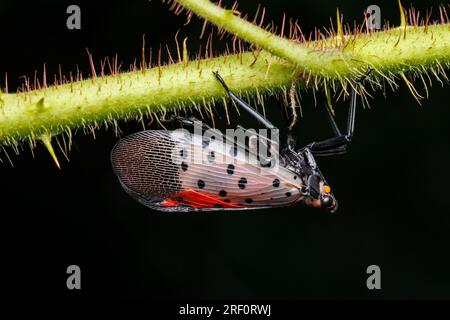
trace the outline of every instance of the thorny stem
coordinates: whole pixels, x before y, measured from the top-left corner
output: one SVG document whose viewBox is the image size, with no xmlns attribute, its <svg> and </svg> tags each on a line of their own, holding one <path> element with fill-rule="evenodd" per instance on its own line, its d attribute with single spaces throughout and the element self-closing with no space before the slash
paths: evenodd
<svg viewBox="0 0 450 320">
<path fill-rule="evenodd" d="M 297 88 L 325 89 L 326 93 L 353 85 L 354 72 L 359 72 L 371 65 L 377 72 L 371 78 L 372 85 L 378 85 L 383 80 L 394 87 L 396 78 L 406 82 L 411 91 L 416 91 L 409 80 L 408 71 L 415 77 L 420 77 L 425 85 L 429 83 L 430 75 L 446 77 L 443 67 L 450 64 L 450 25 L 443 23 L 439 25 L 407 26 L 402 18 L 403 27 L 375 33 L 361 33 L 354 35 L 338 35 L 332 38 L 299 44 L 273 35 L 235 16 L 232 12 L 216 7 L 206 0 L 177 0 L 182 4 L 220 27 L 235 33 L 256 46 L 265 49 L 257 54 L 251 52 L 227 55 L 217 58 L 188 61 L 187 51 L 183 50 L 183 61 L 167 66 L 97 77 L 87 80 L 17 93 L 0 93 L 0 147 L 10 145 L 16 149 L 20 142 L 27 141 L 33 148 L 37 141 L 42 141 L 54 157 L 50 142 L 51 137 L 66 132 L 70 139 L 72 130 L 81 129 L 92 132 L 101 125 L 117 127 L 117 120 L 136 119 L 145 122 L 145 116 L 172 110 L 182 110 L 206 106 L 207 112 L 212 113 L 211 105 L 218 101 L 226 101 L 224 92 L 211 73 L 217 69 L 233 89 L 240 94 L 245 93 L 262 101 L 259 95 L 267 93 L 282 93 L 286 97 L 295 79 Z"/>
<path fill-rule="evenodd" d="M 334 79 L 341 79 L 347 77 L 354 77 L 358 69 L 361 74 L 370 66 L 380 73 L 398 73 L 405 68 L 420 66 L 427 67 L 439 62 L 445 64 L 450 62 L 450 24 L 431 27 L 425 26 L 407 26 L 404 9 L 399 1 L 401 21 L 401 26 L 384 32 L 372 33 L 362 33 L 351 35 L 343 35 L 340 15 L 338 10 L 337 28 L 338 32 L 337 37 L 312 42 L 298 43 L 271 33 L 235 15 L 233 10 L 227 10 L 215 5 L 208 0 L 175 0 L 176 2 L 217 26 L 279 57 L 285 58 L 295 64 L 302 70 L 315 76 L 322 76 Z"/>
<path fill-rule="evenodd" d="M 339 64 L 345 64 L 345 54 L 341 53 L 315 50 L 278 36 L 250 22 L 246 21 L 235 15 L 236 11 L 229 9 L 224 9 L 214 4 L 208 0 L 175 0 L 176 2 L 217 26 L 255 45 L 268 51 L 277 56 L 284 58 L 317 74 L 321 73 L 334 74 Z"/>
<path fill-rule="evenodd" d="M 84 128 L 89 125 L 94 129 L 100 124 L 111 125 L 115 120 L 134 118 L 140 120 L 147 114 L 207 105 L 226 95 L 223 89 L 215 79 L 212 72 L 219 70 L 233 88 L 239 91 L 251 91 L 252 95 L 263 93 L 288 85 L 291 81 L 294 69 L 292 65 L 283 60 L 262 52 L 257 59 L 251 52 L 214 58 L 180 63 L 167 66 L 107 76 L 25 92 L 10 94 L 0 94 L 0 144 L 15 144 L 15 141 L 27 138 L 33 143 L 43 135 L 54 135 L 77 128 Z"/>
</svg>

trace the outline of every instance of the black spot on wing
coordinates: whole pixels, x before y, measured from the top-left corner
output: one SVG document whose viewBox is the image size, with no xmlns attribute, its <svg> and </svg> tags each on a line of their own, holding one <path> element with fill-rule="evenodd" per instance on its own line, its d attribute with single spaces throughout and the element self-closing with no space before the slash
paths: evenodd
<svg viewBox="0 0 450 320">
<path fill-rule="evenodd" d="M 215 153 L 216 152 L 213 151 L 209 152 L 208 157 L 208 161 L 212 163 L 213 161 L 214 163 L 215 157 Z"/>
<path fill-rule="evenodd" d="M 197 184 L 200 189 L 203 189 L 205 186 L 205 182 L 202 180 L 198 180 Z"/>
<path fill-rule="evenodd" d="M 280 180 L 278 179 L 274 179 L 273 184 L 272 182 L 273 187 L 278 188 L 280 185 Z"/>
<path fill-rule="evenodd" d="M 244 177 L 242 177 L 238 182 L 238 187 L 241 189 L 245 189 L 247 183 L 247 179 Z"/>
</svg>

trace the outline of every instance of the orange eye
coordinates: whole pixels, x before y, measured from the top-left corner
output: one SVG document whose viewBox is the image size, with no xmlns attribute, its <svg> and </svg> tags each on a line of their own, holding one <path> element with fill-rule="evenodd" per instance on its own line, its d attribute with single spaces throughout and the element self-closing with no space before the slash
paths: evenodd
<svg viewBox="0 0 450 320">
<path fill-rule="evenodd" d="M 325 185 L 324 188 L 324 192 L 326 193 L 330 193 L 331 189 L 328 185 Z"/>
</svg>

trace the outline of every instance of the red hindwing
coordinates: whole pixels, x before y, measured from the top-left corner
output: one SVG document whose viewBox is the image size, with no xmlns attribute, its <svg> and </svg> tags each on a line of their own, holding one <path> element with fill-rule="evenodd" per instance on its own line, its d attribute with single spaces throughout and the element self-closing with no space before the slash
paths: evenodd
<svg viewBox="0 0 450 320">
<path fill-rule="evenodd" d="M 168 207 L 173 207 L 184 206 L 188 205 L 192 207 L 197 209 L 212 208 L 241 208 L 244 206 L 229 203 L 213 198 L 213 194 L 202 193 L 189 189 L 177 193 L 172 196 L 161 202 L 161 206 Z"/>
</svg>

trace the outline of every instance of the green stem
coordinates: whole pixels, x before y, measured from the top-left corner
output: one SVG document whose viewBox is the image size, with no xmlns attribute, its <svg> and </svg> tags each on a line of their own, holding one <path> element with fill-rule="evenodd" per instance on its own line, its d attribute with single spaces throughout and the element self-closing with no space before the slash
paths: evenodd
<svg viewBox="0 0 450 320">
<path fill-rule="evenodd" d="M 293 81 L 301 81 L 297 88 L 327 89 L 331 86 L 335 89 L 345 87 L 354 81 L 354 73 L 372 65 L 377 71 L 370 79 L 372 83 L 385 78 L 391 85 L 395 78 L 403 79 L 411 90 L 415 91 L 404 72 L 409 71 L 423 79 L 423 75 L 443 75 L 443 66 L 450 63 L 450 28 L 448 24 L 417 27 L 404 27 L 376 33 L 351 35 L 300 44 L 275 36 L 235 16 L 229 11 L 218 8 L 206 0 L 178 0 L 184 5 L 217 25 L 235 33 L 254 44 L 267 50 L 257 53 L 243 53 L 196 61 L 185 61 L 172 65 L 102 77 L 14 94 L 0 94 L 0 145 L 16 145 L 22 141 L 29 141 L 33 147 L 36 140 L 42 141 L 49 148 L 49 137 L 76 129 L 95 129 L 100 125 L 116 124 L 116 120 L 131 118 L 141 120 L 147 114 L 184 109 L 194 106 L 209 105 L 225 97 L 224 91 L 212 75 L 212 71 L 218 70 L 233 89 L 239 93 L 245 92 L 254 97 L 266 92 L 287 92 Z"/>
<path fill-rule="evenodd" d="M 339 34 L 334 38 L 301 44 L 275 35 L 257 26 L 234 15 L 232 10 L 226 10 L 215 5 L 208 0 L 175 0 L 176 2 L 217 26 L 275 55 L 286 59 L 294 63 L 301 69 L 315 76 L 324 76 L 332 79 L 353 78 L 359 69 L 360 73 L 365 71 L 369 65 L 381 73 L 397 73 L 406 68 L 421 66 L 432 66 L 437 62 L 445 64 L 450 62 L 450 24 L 435 26 L 407 26 L 403 8 L 399 2 L 402 26 L 387 31 L 374 33 L 366 33 L 343 36 L 341 23 L 339 16 L 337 29 Z"/>
<path fill-rule="evenodd" d="M 145 114 L 208 104 L 215 98 L 225 97 L 225 93 L 211 72 L 218 70 L 236 91 L 247 91 L 253 95 L 258 92 L 262 93 L 291 84 L 294 69 L 292 65 L 283 60 L 262 52 L 256 60 L 252 53 L 239 54 L 197 61 L 183 62 L 172 65 L 102 77 L 15 94 L 0 94 L 0 144 L 14 144 L 19 140 L 29 139 L 33 144 L 35 139 L 45 134 L 52 136 L 68 130 L 89 126 L 96 127 L 100 124 L 109 124 L 117 119 L 142 118 Z"/>
<path fill-rule="evenodd" d="M 255 45 L 268 51 L 277 56 L 284 58 L 316 73 L 322 72 L 326 70 L 330 74 L 334 73 L 335 68 L 330 65 L 332 60 L 336 60 L 336 55 L 329 52 L 321 51 L 317 51 L 284 38 L 279 37 L 251 23 L 236 16 L 232 10 L 224 9 L 212 3 L 208 0 L 174 0 L 177 2 L 213 24 Z"/>
</svg>

